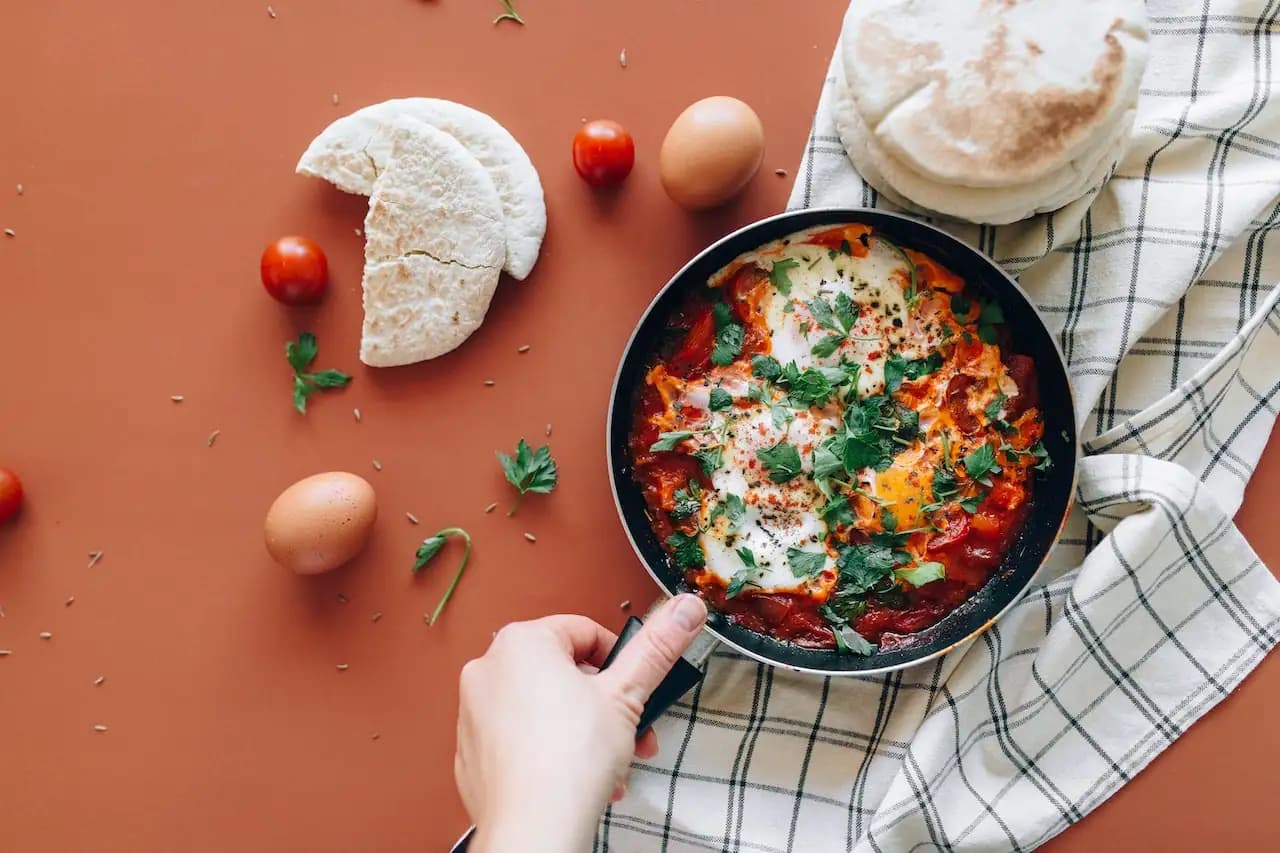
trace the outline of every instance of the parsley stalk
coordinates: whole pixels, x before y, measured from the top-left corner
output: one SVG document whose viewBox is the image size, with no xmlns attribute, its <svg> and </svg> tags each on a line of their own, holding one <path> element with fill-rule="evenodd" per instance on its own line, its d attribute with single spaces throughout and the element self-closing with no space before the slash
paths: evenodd
<svg viewBox="0 0 1280 853">
<path fill-rule="evenodd" d="M 453 593 L 467 565 L 472 547 L 472 539 L 466 530 L 455 526 L 442 529 L 423 541 L 416 553 L 416 561 L 412 570 L 415 575 L 423 568 L 439 553 L 450 536 L 461 536 L 464 541 L 464 551 L 460 562 L 444 593 L 428 620 L 428 625 L 433 627 Z"/>
</svg>

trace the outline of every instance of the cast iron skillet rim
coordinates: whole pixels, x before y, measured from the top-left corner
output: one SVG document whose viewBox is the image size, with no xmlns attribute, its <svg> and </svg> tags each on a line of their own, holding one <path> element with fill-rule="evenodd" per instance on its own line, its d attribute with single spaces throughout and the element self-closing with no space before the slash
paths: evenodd
<svg viewBox="0 0 1280 853">
<path fill-rule="evenodd" d="M 622 352 L 611 388 L 605 427 L 606 455 L 611 493 L 620 522 L 637 558 L 663 593 L 668 591 L 667 584 L 650 565 L 634 535 L 624 510 L 618 490 L 619 463 L 615 458 L 612 437 L 619 385 L 639 332 L 665 294 L 683 278 L 687 271 L 720 246 L 745 233 L 777 221 L 813 214 L 846 217 L 854 223 L 860 215 L 868 214 L 902 221 L 910 227 L 922 228 L 939 233 L 946 239 L 964 242 L 930 224 L 906 215 L 870 208 L 820 207 L 790 210 L 752 222 L 718 239 L 692 257 L 657 292 L 637 320 Z M 982 635 L 1011 608 L 1023 598 L 1038 572 L 1030 572 L 1020 590 L 1001 608 L 976 629 L 953 643 L 920 657 L 881 667 L 855 670 L 823 669 L 796 665 L 747 649 L 730 639 L 710 624 L 703 629 L 740 654 L 770 666 L 792 671 L 823 676 L 874 676 L 915 666 L 938 658 Z M 1079 434 L 1073 431 L 1072 480 L 1059 527 L 1040 561 L 1040 567 L 1057 543 L 1073 506 L 1079 473 Z M 983 252 L 963 244 L 986 261 L 994 273 L 1002 277 L 1034 309 L 1034 302 L 1018 282 Z M 1065 375 L 1070 375 L 1056 337 L 1045 331 Z M 1075 415 L 1074 392 L 1068 381 L 1070 412 Z"/>
</svg>

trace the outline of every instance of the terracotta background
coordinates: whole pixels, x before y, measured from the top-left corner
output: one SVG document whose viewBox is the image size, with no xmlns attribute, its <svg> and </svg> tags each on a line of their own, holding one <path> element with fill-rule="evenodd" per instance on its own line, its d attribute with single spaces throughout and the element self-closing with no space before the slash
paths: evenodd
<svg viewBox="0 0 1280 853">
<path fill-rule="evenodd" d="M 803 145 L 844 0 L 807 3 L 802 17 L 786 2 L 519 0 L 528 26 L 491 26 L 497 0 L 276 0 L 273 20 L 260 0 L 6 3 L 0 73 L 0 225 L 17 231 L 0 243 L 0 464 L 19 470 L 29 491 L 24 515 L 0 532 L 0 647 L 15 650 L 0 662 L 0 848 L 9 851 L 442 850 L 466 824 L 451 781 L 456 672 L 505 621 L 574 609 L 617 627 L 620 601 L 647 602 L 654 591 L 626 545 L 611 506 L 603 458 L 604 405 L 620 348 L 651 293 L 695 251 L 731 228 L 782 208 Z M 542 258 L 528 282 L 503 281 L 483 330 L 447 359 L 379 372 L 357 363 L 363 201 L 292 173 L 306 143 L 333 118 L 364 104 L 406 94 L 449 97 L 491 112 L 523 142 L 542 174 L 551 219 Z M 1256 848 L 1275 838 L 1273 764 L 1280 740 L 1268 703 L 1280 697 L 1280 664 L 1272 657 L 1249 682 L 1096 814 L 1049 846 L 1051 850 Z M 668 203 L 656 180 L 656 150 L 670 120 L 690 101 L 711 94 L 739 95 L 759 110 L 769 137 L 765 167 L 737 205 L 693 218 Z M 272 564 L 262 548 L 261 517 L 276 493 L 300 476 L 332 468 L 360 472 L 376 485 L 381 513 L 370 549 L 350 567 L 329 576 L 300 580 Z M 257 278 L 258 253 L 269 240 L 292 231 L 318 239 L 330 257 L 334 292 L 318 310 L 288 310 L 265 297 Z M 571 171 L 568 142 L 581 117 L 615 117 L 635 133 L 637 170 L 616 196 L 594 195 Z M 550 424 L 563 486 L 549 498 L 530 497 L 514 521 L 481 509 L 511 496 L 492 455 Z M 476 556 L 456 598 L 434 630 L 422 624 L 447 580 L 447 565 L 412 580 L 412 552 L 423 537 L 443 525 L 466 525 L 476 537 Z M 318 333 L 321 365 L 354 373 L 349 389 L 317 398 L 305 419 L 293 411 L 282 343 L 304 328 Z M 1259 472 L 1240 520 L 1264 559 L 1280 566 L 1280 528 L 1266 524 L 1263 507 L 1280 496 L 1280 454 L 1270 455 Z M 106 554 L 87 570 L 88 551 Z"/>
</svg>

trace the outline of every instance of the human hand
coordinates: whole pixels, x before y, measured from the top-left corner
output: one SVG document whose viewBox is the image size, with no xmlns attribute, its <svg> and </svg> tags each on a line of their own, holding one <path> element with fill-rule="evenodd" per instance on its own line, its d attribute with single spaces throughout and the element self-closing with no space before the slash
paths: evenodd
<svg viewBox="0 0 1280 853">
<path fill-rule="evenodd" d="M 701 630 L 707 615 L 702 599 L 687 594 L 673 597 L 649 617 L 644 626 L 605 672 L 597 670 L 617 640 L 616 635 L 584 616 L 562 615 L 508 625 L 499 631 L 487 652 L 462 668 L 455 776 L 460 795 L 478 830 L 470 848 L 476 853 L 571 851 L 589 846 L 597 821 L 610 799 L 622 796 L 632 756 L 648 758 L 657 753 L 657 740 L 651 728 L 637 738 L 636 729 L 645 701 Z"/>
</svg>

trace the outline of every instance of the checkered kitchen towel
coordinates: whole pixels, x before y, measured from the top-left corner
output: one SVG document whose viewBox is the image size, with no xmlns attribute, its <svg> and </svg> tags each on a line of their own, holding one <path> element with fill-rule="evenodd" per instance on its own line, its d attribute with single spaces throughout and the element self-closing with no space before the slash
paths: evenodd
<svg viewBox="0 0 1280 853">
<path fill-rule="evenodd" d="M 1280 0 L 1151 0 L 1149 7 L 1152 53 L 1131 148 L 1101 192 L 1050 215 L 1001 228 L 943 225 L 1017 274 L 1057 336 L 1070 366 L 1087 442 L 1081 469 L 1078 516 L 1029 593 L 989 633 L 940 660 L 882 677 L 824 679 L 772 669 L 722 650 L 713 658 L 705 683 L 657 725 L 664 750 L 656 760 L 635 765 L 630 795 L 604 816 L 595 849 L 614 851 L 788 851 L 1029 850 L 1065 829 L 1124 784 L 1244 678 L 1280 638 L 1280 589 L 1231 519 L 1273 424 L 1280 387 L 1280 246 L 1271 235 L 1280 225 L 1280 98 L 1273 90 L 1273 51 Z M 833 124 L 829 75 L 790 205 L 880 205 L 845 157 Z"/>
</svg>

